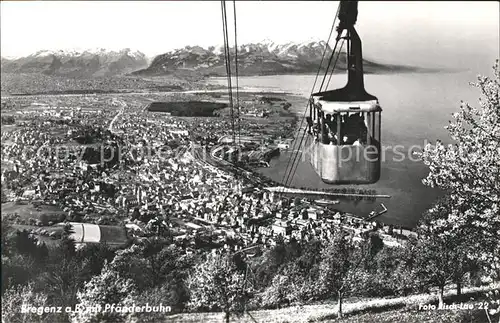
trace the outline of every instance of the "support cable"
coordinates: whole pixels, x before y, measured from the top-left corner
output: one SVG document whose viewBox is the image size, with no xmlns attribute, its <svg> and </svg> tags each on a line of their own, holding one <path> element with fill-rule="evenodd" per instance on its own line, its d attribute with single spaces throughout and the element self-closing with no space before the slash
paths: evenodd
<svg viewBox="0 0 500 323">
<path fill-rule="evenodd" d="M 295 172 L 294 170 L 292 175 L 292 170 L 294 169 L 294 165 L 297 160 L 299 153 L 299 151 L 302 145 L 304 137 L 305 137 L 306 132 L 305 130 L 300 141 L 299 146 L 295 155 L 292 162 L 289 172 L 285 181 L 285 186 L 286 186 L 290 184 Z M 332 52 L 331 58 L 327 68 L 328 69 L 338 44 L 338 41 L 337 41 Z M 320 87 L 319 91 L 321 93 L 325 78 L 324 76 L 322 83 Z M 302 123 L 307 112 L 307 109 L 306 109 L 302 120 L 300 128 L 302 127 Z M 295 170 L 298 166 L 299 165 L 295 166 Z M 314 108 L 311 105 L 310 108 Z M 312 97 L 312 92 L 311 95 Z"/>
<path fill-rule="evenodd" d="M 339 42 L 338 39 L 335 45 L 335 46 L 335 47 L 331 54 L 330 58 L 328 62 L 327 68 L 326 68 L 320 88 L 320 93 L 323 89 L 323 86 L 325 81 L 328 74 L 329 69 L 332 62 L 333 58 L 334 57 L 336 48 Z M 333 69 L 335 68 L 334 66 Z"/>
<path fill-rule="evenodd" d="M 241 114 L 241 109 L 239 99 L 239 82 L 238 61 L 238 53 L 237 32 L 237 27 L 236 8 L 236 4 L 235 0 L 233 0 L 234 22 L 234 29 L 235 51 L 235 67 L 236 89 L 236 104 L 238 111 L 238 125 L 237 123 L 238 131 L 238 143 L 241 144 L 241 128 L 240 124 Z"/>
<path fill-rule="evenodd" d="M 300 159 L 297 163 L 296 161 L 299 155 L 299 151 L 297 153 L 292 164 L 288 180 L 287 179 L 286 185 L 290 184 L 295 174 L 297 169 L 300 162 Z M 337 63 L 340 56 L 340 49 L 332 69 L 332 75 Z M 305 128 L 300 142 L 299 147 L 301 146 L 307 132 Z M 338 41 L 337 42 L 333 52 L 332 53 L 332 59 L 335 52 L 335 48 L 337 47 Z M 301 158 L 303 154 L 303 150 L 300 151 Z M 320 87 L 320 91 L 322 90 Z"/>
<path fill-rule="evenodd" d="M 224 50 L 225 56 L 226 70 L 228 82 L 228 88 L 229 100 L 231 120 L 232 139 L 233 145 L 235 142 L 234 116 L 233 105 L 233 97 L 232 90 L 231 71 L 230 62 L 229 41 L 227 23 L 227 16 L 226 11 L 225 0 L 221 1 L 222 17 L 223 30 L 224 40 Z"/>
<path fill-rule="evenodd" d="M 333 73 L 334 75 L 335 66 L 336 66 L 345 41 L 345 39 L 342 39 L 342 42 L 339 50 L 339 54 L 336 59 L 333 66 L 332 71 L 330 74 L 327 84 L 325 88 L 325 90 L 327 90 L 329 86 Z"/>
<path fill-rule="evenodd" d="M 340 3 L 339 3 L 332 26 L 330 31 L 322 57 L 320 63 L 313 85 L 311 92 L 308 99 L 310 100 L 314 91 L 320 72 L 328 47 L 331 37 L 335 28 L 336 19 L 337 19 L 339 13 L 340 7 Z M 291 157 L 290 155 L 285 171 L 282 181 L 282 184 L 285 186 L 282 188 L 285 188 L 287 180 L 287 172 L 289 171 L 290 163 L 292 156 Z M 306 108 L 302 117 L 299 129 L 301 129 L 307 112 L 307 108 Z M 296 148 L 296 145 L 297 141 L 294 141 L 294 143 L 292 147 L 292 155 L 293 155 L 295 149 L 300 149 L 300 144 L 298 148 Z"/>
</svg>

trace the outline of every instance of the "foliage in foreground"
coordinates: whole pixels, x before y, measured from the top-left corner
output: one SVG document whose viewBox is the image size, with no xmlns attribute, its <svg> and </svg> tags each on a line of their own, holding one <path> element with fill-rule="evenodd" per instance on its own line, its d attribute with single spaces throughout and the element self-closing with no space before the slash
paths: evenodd
<svg viewBox="0 0 500 323">
<path fill-rule="evenodd" d="M 231 313 L 237 314 L 242 314 L 245 309 L 245 304 L 251 293 L 249 288 L 247 288 L 245 274 L 239 271 L 231 257 L 210 254 L 202 264 L 196 268 L 192 275 L 188 279 L 188 286 L 191 293 L 188 305 L 191 309 L 200 310 L 198 309 L 222 311 L 225 313 L 226 322 L 229 322 Z"/>
<path fill-rule="evenodd" d="M 484 263 L 494 279 L 500 279 L 500 244 L 498 240 L 500 232 L 500 71 L 498 59 L 493 67 L 494 73 L 493 78 L 478 76 L 478 82 L 470 84 L 480 90 L 482 95 L 479 101 L 479 107 L 474 107 L 463 101 L 459 112 L 453 114 L 453 119 L 447 128 L 454 143 L 445 146 L 440 140 L 434 145 L 429 144 L 425 147 L 422 157 L 424 162 L 429 168 L 429 175 L 422 181 L 428 186 L 441 188 L 446 194 L 446 198 L 429 211 L 429 216 L 424 222 L 426 231 L 445 239 L 467 237 L 469 246 L 477 252 L 471 253 Z"/>
<path fill-rule="evenodd" d="M 395 310 L 397 311 L 391 311 L 379 313 L 368 313 L 349 316 L 341 319 L 326 320 L 322 322 L 329 323 L 371 323 L 375 322 L 380 323 L 395 323 L 393 322 L 404 323 L 455 323 L 488 322 L 485 312 L 482 310 L 474 310 L 450 311 L 446 310 L 424 311 L 414 310 L 416 311 Z M 492 322 L 496 322 L 493 319 Z"/>
</svg>

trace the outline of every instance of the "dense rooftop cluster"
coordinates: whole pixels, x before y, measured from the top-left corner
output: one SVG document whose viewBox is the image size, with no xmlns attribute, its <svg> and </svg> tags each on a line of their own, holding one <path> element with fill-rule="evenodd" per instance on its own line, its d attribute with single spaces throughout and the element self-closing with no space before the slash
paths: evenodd
<svg viewBox="0 0 500 323">
<path fill-rule="evenodd" d="M 2 132 L 2 163 L 8 166 L 2 170 L 2 188 L 8 199 L 35 201 L 42 204 L 58 205 L 66 216 L 47 217 L 44 221 L 20 217 L 15 220 L 19 223 L 44 225 L 64 220 L 97 224 L 126 226 L 132 239 L 161 233 L 169 236 L 179 243 L 195 246 L 218 246 L 229 243 L 239 247 L 259 244 L 272 245 L 275 237 L 281 235 L 288 239 L 330 238 L 335 228 L 344 225 L 355 230 L 358 234 L 375 229 L 372 224 L 355 222 L 351 217 L 312 204 L 306 198 L 294 203 L 289 199 L 266 191 L 243 176 L 239 176 L 227 169 L 214 166 L 214 159 L 210 160 L 209 151 L 220 139 L 230 134 L 230 120 L 226 118 L 179 118 L 160 113 L 147 112 L 139 101 L 123 102 L 114 98 L 106 99 L 107 107 L 102 108 L 102 97 L 85 96 L 78 106 L 62 106 L 63 102 L 35 103 L 22 98 L 13 101 L 24 108 L 9 110 L 16 121 L 10 130 Z M 274 140 L 273 131 L 286 129 L 286 120 L 280 120 L 270 128 L 268 123 L 252 119 L 242 119 L 240 131 L 241 135 L 259 137 L 263 143 Z"/>
<path fill-rule="evenodd" d="M 193 89 L 195 85 L 199 87 L 199 82 L 168 76 L 156 78 L 146 79 L 131 76 L 115 77 L 72 78 L 39 74 L 33 74 L 27 73 L 23 74 L 7 73 L 1 73 L 2 92 L 10 94 L 65 94 L 78 93 L 82 94 L 87 93 L 109 93 L 144 91 L 171 91 L 188 90 Z M 203 88 L 209 88 L 208 85 Z"/>
</svg>

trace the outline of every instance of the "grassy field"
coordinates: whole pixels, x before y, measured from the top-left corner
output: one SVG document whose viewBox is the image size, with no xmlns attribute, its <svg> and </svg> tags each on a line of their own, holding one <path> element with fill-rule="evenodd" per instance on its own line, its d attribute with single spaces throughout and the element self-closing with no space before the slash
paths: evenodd
<svg viewBox="0 0 500 323">
<path fill-rule="evenodd" d="M 37 237 L 41 242 L 45 242 L 49 246 L 53 246 L 58 244 L 60 238 L 54 239 L 47 235 L 55 231 L 60 236 L 64 231 L 62 223 L 60 224 L 49 226 L 40 226 L 15 224 L 11 226 L 13 229 L 22 230 L 34 231 Z M 128 240 L 125 228 L 120 226 L 104 225 L 99 225 L 100 235 L 100 242 L 106 244 L 111 247 L 122 246 L 126 244 Z M 48 234 L 40 234 L 41 231 L 46 231 Z M 88 230 L 86 234 L 89 234 Z"/>
<path fill-rule="evenodd" d="M 41 215 L 45 215 L 48 217 L 48 221 L 52 221 L 56 222 L 61 215 L 67 214 L 57 206 L 44 204 L 45 205 L 36 206 L 30 203 L 26 202 L 8 202 L 6 203 L 2 203 L 1 207 L 1 211 L 2 217 L 7 217 L 16 214 L 20 217 L 19 218 L 27 220 L 31 218 L 36 219 L 40 219 Z"/>
<path fill-rule="evenodd" d="M 371 323 L 385 322 L 410 323 L 426 322 L 430 323 L 453 322 L 459 323 L 471 322 L 475 323 L 488 322 L 484 310 L 467 310 L 419 310 L 419 304 L 437 304 L 437 295 L 422 294 L 388 299 L 374 299 L 346 302 L 343 307 L 346 315 L 343 319 L 337 319 L 337 306 L 333 303 L 327 304 L 296 306 L 281 309 L 252 311 L 239 318 L 233 317 L 230 322 L 255 323 L 304 323 L 308 322 Z M 185 323 L 205 322 L 210 323 L 224 322 L 224 313 L 190 313 L 172 315 L 165 318 L 162 322 Z M 483 293 L 495 289 L 500 289 L 500 284 L 490 286 L 464 289 L 462 297 L 457 299 L 453 291 L 445 292 L 445 303 L 449 304 L 454 303 L 458 304 L 461 302 L 469 304 L 477 303 Z M 491 320 L 498 323 L 498 315 Z"/>
<path fill-rule="evenodd" d="M 278 323 L 301 322 L 347 323 L 471 323 L 489 323 L 489 322 L 484 310 L 476 310 L 472 311 L 468 310 L 446 311 L 448 310 L 438 311 L 425 311 L 392 310 L 379 313 L 368 313 L 346 316 L 341 319 L 327 319 L 311 320 L 306 318 L 302 320 L 302 314 L 299 310 L 295 313 L 296 317 L 292 319 L 286 316 L 276 316 L 269 312 L 267 316 L 253 315 L 253 320 L 249 315 L 239 318 L 233 318 L 230 322 L 241 322 L 250 323 L 261 322 Z M 174 317 L 164 322 L 173 322 L 177 323 L 192 322 L 202 322 L 217 323 L 224 322 L 224 316 L 220 314 L 198 316 L 194 315 L 188 318 L 188 316 L 178 317 Z M 498 315 L 490 318 L 494 322 L 498 322 Z"/>
<path fill-rule="evenodd" d="M 468 310 L 461 310 L 453 311 L 449 310 L 435 311 L 420 311 L 416 310 L 412 311 L 398 310 L 379 313 L 368 313 L 346 317 L 341 319 L 324 320 L 323 322 L 354 323 L 425 323 L 465 323 L 474 322 L 472 323 L 489 322 L 483 309 L 474 311 Z"/>
<path fill-rule="evenodd" d="M 99 225 L 100 230 L 101 234 L 101 241 L 110 245 L 122 245 L 128 242 L 126 231 L 124 227 L 119 226 L 103 225 Z"/>
<path fill-rule="evenodd" d="M 34 231 L 37 239 L 41 242 L 45 243 L 49 247 L 56 247 L 59 242 L 59 238 L 53 238 L 48 236 L 49 233 L 55 232 L 59 234 L 63 234 L 63 227 L 58 225 L 48 226 L 42 226 L 42 227 L 31 225 L 27 225 L 13 224 L 11 229 L 20 230 Z M 48 233 L 45 235 L 35 232 L 40 232 L 45 231 Z"/>
</svg>

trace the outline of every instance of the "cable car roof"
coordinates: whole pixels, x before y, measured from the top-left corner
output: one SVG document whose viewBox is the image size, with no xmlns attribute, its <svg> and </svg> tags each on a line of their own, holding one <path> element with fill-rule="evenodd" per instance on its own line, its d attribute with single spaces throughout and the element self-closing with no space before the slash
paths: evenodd
<svg viewBox="0 0 500 323">
<path fill-rule="evenodd" d="M 357 101 L 330 101 L 320 100 L 321 97 L 313 96 L 313 102 L 316 107 L 322 111 L 326 113 L 354 112 L 377 112 L 382 110 L 377 100 Z"/>
</svg>

